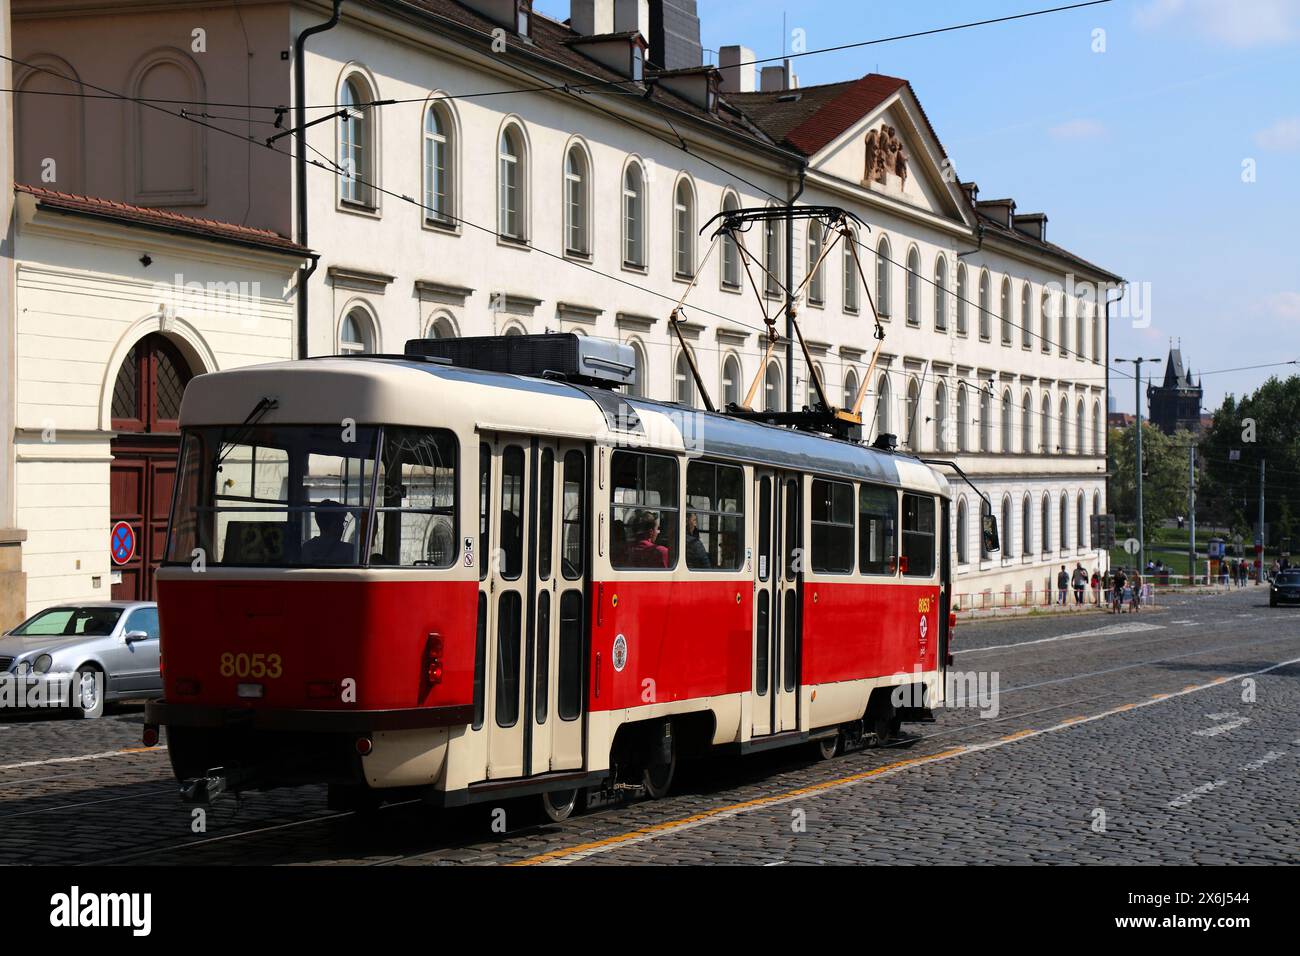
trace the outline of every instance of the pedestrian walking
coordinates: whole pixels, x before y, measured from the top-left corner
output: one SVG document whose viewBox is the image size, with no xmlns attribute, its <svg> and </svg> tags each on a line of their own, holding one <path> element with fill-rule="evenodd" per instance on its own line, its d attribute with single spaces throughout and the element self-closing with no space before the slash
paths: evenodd
<svg viewBox="0 0 1300 956">
<path fill-rule="evenodd" d="M 1079 562 L 1076 562 L 1076 568 L 1072 575 L 1072 583 L 1075 594 L 1075 606 L 1081 606 L 1084 604 L 1084 594 L 1088 579 L 1087 573 Z"/>
<path fill-rule="evenodd" d="M 1057 576 L 1057 585 L 1058 593 L 1057 604 L 1064 606 L 1066 603 L 1067 592 L 1070 582 L 1070 574 L 1066 571 L 1066 567 L 1063 563 Z"/>
<path fill-rule="evenodd" d="M 1093 595 L 1093 604 L 1100 607 L 1101 599 L 1101 589 L 1102 577 L 1096 569 L 1094 569 L 1091 576 L 1090 582 Z"/>
</svg>

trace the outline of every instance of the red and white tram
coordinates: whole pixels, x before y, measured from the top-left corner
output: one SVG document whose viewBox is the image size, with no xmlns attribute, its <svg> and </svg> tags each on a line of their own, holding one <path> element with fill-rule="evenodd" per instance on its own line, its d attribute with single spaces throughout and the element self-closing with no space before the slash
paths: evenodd
<svg viewBox="0 0 1300 956">
<path fill-rule="evenodd" d="M 620 347 L 572 336 L 516 337 L 515 354 L 533 358 L 449 362 L 416 356 L 327 358 L 246 368 L 196 377 L 185 392 L 181 414 L 183 442 L 165 564 L 158 574 L 166 697 L 148 707 L 146 741 L 166 724 L 172 765 L 188 799 L 212 798 L 218 791 L 328 782 L 333 806 L 359 805 L 416 789 L 440 805 L 539 793 L 552 818 L 565 817 L 583 791 L 632 784 L 657 797 L 668 789 L 678 757 L 810 743 L 830 757 L 837 748 L 887 739 L 903 720 L 926 719 L 942 698 L 950 638 L 948 481 L 928 464 L 888 449 L 622 394 L 598 370 L 619 368 Z M 537 373 L 567 363 L 588 368 L 577 378 Z"/>
</svg>

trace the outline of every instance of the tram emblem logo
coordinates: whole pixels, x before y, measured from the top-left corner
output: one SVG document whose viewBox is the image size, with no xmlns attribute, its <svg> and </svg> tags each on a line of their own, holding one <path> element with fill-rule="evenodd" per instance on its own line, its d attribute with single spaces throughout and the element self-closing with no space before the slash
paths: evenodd
<svg viewBox="0 0 1300 956">
<path fill-rule="evenodd" d="M 627 662 L 627 642 L 625 636 L 621 633 L 616 636 L 613 644 L 612 661 L 614 668 L 616 672 L 622 672 Z"/>
<path fill-rule="evenodd" d="M 928 631 L 928 617 L 924 615 L 920 617 L 919 630 L 921 643 L 925 643 Z"/>
</svg>

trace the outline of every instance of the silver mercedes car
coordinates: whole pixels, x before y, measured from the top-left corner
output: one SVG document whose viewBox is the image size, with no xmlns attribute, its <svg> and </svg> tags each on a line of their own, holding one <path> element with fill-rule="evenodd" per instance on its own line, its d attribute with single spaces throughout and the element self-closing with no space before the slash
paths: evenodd
<svg viewBox="0 0 1300 956">
<path fill-rule="evenodd" d="M 47 608 L 0 636 L 0 709 L 54 707 L 72 707 L 84 717 L 101 717 L 106 703 L 122 700 L 161 697 L 158 605 L 152 602 L 112 601 L 61 605 Z"/>
</svg>

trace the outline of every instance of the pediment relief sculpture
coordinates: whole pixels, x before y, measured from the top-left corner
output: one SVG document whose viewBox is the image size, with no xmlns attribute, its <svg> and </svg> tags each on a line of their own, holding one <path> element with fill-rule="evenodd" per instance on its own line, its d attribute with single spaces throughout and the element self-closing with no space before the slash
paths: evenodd
<svg viewBox="0 0 1300 956">
<path fill-rule="evenodd" d="M 880 130 L 872 129 L 865 136 L 865 159 L 863 185 L 869 185 L 873 182 L 886 186 L 890 173 L 898 178 L 900 191 L 905 186 L 908 170 L 908 159 L 902 143 L 898 137 L 894 127 L 882 123 Z"/>
</svg>

